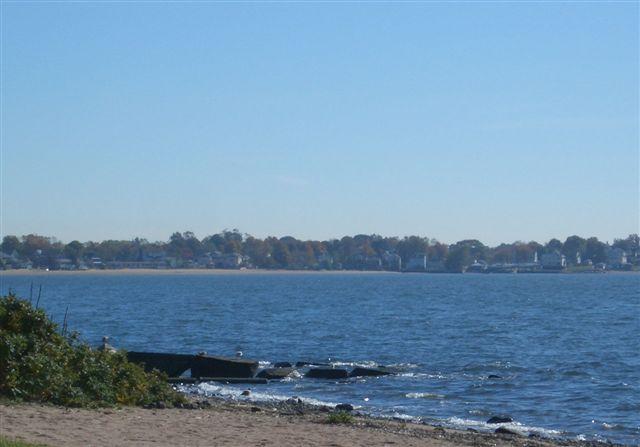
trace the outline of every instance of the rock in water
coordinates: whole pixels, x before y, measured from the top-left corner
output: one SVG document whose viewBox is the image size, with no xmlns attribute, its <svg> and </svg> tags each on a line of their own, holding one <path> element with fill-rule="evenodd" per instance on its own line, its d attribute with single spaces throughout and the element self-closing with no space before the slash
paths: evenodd
<svg viewBox="0 0 640 447">
<path fill-rule="evenodd" d="M 494 416 L 487 420 L 488 425 L 489 424 L 493 424 L 506 423 L 513 422 L 513 418 L 506 416 Z"/>
<path fill-rule="evenodd" d="M 253 378 L 258 368 L 258 362 L 252 360 L 236 358 L 220 357 L 204 355 L 198 355 L 194 357 L 193 364 L 191 369 L 192 377 L 218 377 L 241 378 Z"/>
<path fill-rule="evenodd" d="M 170 377 L 177 377 L 185 371 L 192 367 L 195 356 L 191 355 L 164 353 L 142 352 L 136 352 L 132 351 L 127 353 L 127 359 L 131 362 L 139 364 L 143 364 L 146 371 L 150 371 L 156 369 L 167 374 Z"/>
<path fill-rule="evenodd" d="M 276 368 L 268 368 L 264 369 L 258 373 L 256 377 L 261 378 L 272 380 L 280 380 L 285 378 L 289 376 L 294 370 L 293 368 L 289 367 L 278 367 Z"/>
<path fill-rule="evenodd" d="M 348 371 L 345 369 L 321 368 L 312 368 L 307 372 L 305 376 L 310 378 L 327 379 L 341 379 L 348 378 Z"/>
<path fill-rule="evenodd" d="M 293 365 L 289 362 L 277 362 L 272 366 L 275 368 L 291 368 Z"/>
<path fill-rule="evenodd" d="M 343 411 L 350 412 L 354 410 L 354 406 L 350 404 L 341 403 L 341 404 L 336 405 L 335 408 L 336 411 Z"/>
<path fill-rule="evenodd" d="M 249 396 L 251 395 L 251 391 L 249 390 L 245 390 L 240 394 L 243 396 Z"/>
<path fill-rule="evenodd" d="M 380 376 L 389 375 L 393 373 L 387 369 L 383 367 L 373 368 L 359 367 L 355 367 L 348 376 L 352 377 L 373 376 Z"/>
</svg>

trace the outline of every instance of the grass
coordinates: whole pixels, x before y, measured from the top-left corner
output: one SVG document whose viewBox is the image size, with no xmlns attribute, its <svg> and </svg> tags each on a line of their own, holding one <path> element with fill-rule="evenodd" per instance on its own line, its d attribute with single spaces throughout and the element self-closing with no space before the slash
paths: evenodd
<svg viewBox="0 0 640 447">
<path fill-rule="evenodd" d="M 33 444 L 17 440 L 13 440 L 3 437 L 0 436 L 0 447 L 44 447 L 44 445 L 42 444 Z"/>
<path fill-rule="evenodd" d="M 327 417 L 326 423 L 331 424 L 352 424 L 354 421 L 354 417 L 350 413 L 343 411 L 332 413 Z"/>
</svg>

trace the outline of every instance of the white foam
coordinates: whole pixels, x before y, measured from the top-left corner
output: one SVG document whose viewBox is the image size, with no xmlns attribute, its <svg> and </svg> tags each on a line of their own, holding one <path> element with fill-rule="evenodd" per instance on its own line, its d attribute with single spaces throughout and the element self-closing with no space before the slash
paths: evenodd
<svg viewBox="0 0 640 447">
<path fill-rule="evenodd" d="M 432 393 L 428 393 L 424 392 L 423 393 L 419 393 L 415 392 L 417 393 L 409 393 L 405 394 L 405 397 L 409 398 L 418 399 L 422 398 L 423 399 L 444 399 L 445 397 L 444 395 Z"/>
<path fill-rule="evenodd" d="M 330 365 L 334 367 L 355 367 L 374 368 L 378 366 L 378 363 L 373 361 L 351 362 L 347 362 L 333 361 L 335 362 L 330 362 Z"/>
<path fill-rule="evenodd" d="M 234 387 L 215 384 L 208 382 L 203 382 L 193 386 L 186 386 L 182 385 L 177 388 L 183 392 L 189 392 L 201 395 L 210 396 L 217 396 L 225 399 L 258 402 L 283 402 L 293 397 L 272 393 L 253 391 L 247 396 L 241 395 L 245 390 Z M 312 398 L 298 397 L 304 403 L 315 406 L 322 406 L 335 407 L 338 403 L 328 402 Z"/>
<path fill-rule="evenodd" d="M 532 433 L 545 437 L 558 437 L 562 435 L 562 432 L 557 430 L 528 426 L 515 422 L 495 424 L 489 424 L 483 421 L 454 417 L 450 417 L 445 421 L 454 428 L 472 428 L 483 431 L 493 431 L 499 427 L 503 427 L 515 432 L 525 435 Z"/>
</svg>

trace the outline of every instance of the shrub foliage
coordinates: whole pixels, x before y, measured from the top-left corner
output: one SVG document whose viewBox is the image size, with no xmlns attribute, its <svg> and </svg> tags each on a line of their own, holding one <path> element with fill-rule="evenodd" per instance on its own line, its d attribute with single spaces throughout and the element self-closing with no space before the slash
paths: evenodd
<svg viewBox="0 0 640 447">
<path fill-rule="evenodd" d="M 17 400 L 46 402 L 67 406 L 143 405 L 161 401 L 170 405 L 181 402 L 185 399 L 167 383 L 165 375 L 155 371 L 148 373 L 139 366 L 127 361 L 126 353 L 122 351 L 114 353 L 92 349 L 79 340 L 77 333 L 65 336 L 59 333 L 57 324 L 50 320 L 42 309 L 35 309 L 30 302 L 10 294 L 0 298 L 0 395 Z"/>
</svg>

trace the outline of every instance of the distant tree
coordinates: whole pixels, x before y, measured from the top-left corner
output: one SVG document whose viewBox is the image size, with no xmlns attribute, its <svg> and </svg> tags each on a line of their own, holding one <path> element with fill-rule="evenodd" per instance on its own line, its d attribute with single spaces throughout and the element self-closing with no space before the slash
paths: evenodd
<svg viewBox="0 0 640 447">
<path fill-rule="evenodd" d="M 64 255 L 70 259 L 74 264 L 78 264 L 79 260 L 82 258 L 82 254 L 84 249 L 84 245 L 78 241 L 75 240 L 65 245 L 64 250 Z"/>
<path fill-rule="evenodd" d="M 557 239 L 554 238 L 549 241 L 545 246 L 545 252 L 552 252 L 555 250 L 562 251 L 563 245 L 561 241 Z"/>
<path fill-rule="evenodd" d="M 571 263 L 575 263 L 576 259 L 576 253 L 580 253 L 582 257 L 585 253 L 586 244 L 586 240 L 578 236 L 574 235 L 567 238 L 563 245 L 562 249 L 562 253 L 566 256 L 567 262 Z"/>
<path fill-rule="evenodd" d="M 450 249 L 449 255 L 446 260 L 445 264 L 448 271 L 458 273 L 463 272 L 466 267 L 471 264 L 472 260 L 470 249 L 467 245 L 460 245 L 454 246 Z"/>
<path fill-rule="evenodd" d="M 623 239 L 615 239 L 612 245 L 613 247 L 622 249 L 629 254 L 635 254 L 640 251 L 640 238 L 638 234 L 630 234 L 627 238 Z"/>
<path fill-rule="evenodd" d="M 429 243 L 428 238 L 424 238 L 416 236 L 409 236 L 405 237 L 397 243 L 397 252 L 401 257 L 404 265 L 412 258 L 418 255 L 423 254 L 427 254 Z"/>
<path fill-rule="evenodd" d="M 19 239 L 15 236 L 8 235 L 3 237 L 2 243 L 0 247 L 1 251 L 10 255 L 15 249 L 16 253 L 20 251 L 21 243 Z"/>
<path fill-rule="evenodd" d="M 592 237 L 587 239 L 585 245 L 585 258 L 590 260 L 595 263 L 604 262 L 607 260 L 606 253 L 606 244 L 599 241 L 596 237 Z"/>
<path fill-rule="evenodd" d="M 273 258 L 276 263 L 278 267 L 284 268 L 288 268 L 290 263 L 292 259 L 291 254 L 286 244 L 280 240 L 276 240 L 273 246 Z"/>
<path fill-rule="evenodd" d="M 514 245 L 514 249 L 515 261 L 519 263 L 532 262 L 534 257 L 534 251 L 529 245 L 522 242 L 515 242 Z"/>
<path fill-rule="evenodd" d="M 432 240 L 428 250 L 430 260 L 441 261 L 445 260 L 447 258 L 449 251 L 449 246 L 445 244 Z"/>
<path fill-rule="evenodd" d="M 450 249 L 457 249 L 463 247 L 467 248 L 470 256 L 474 259 L 481 260 L 485 260 L 487 257 L 488 249 L 483 243 L 478 240 L 472 239 L 459 241 Z"/>
</svg>

